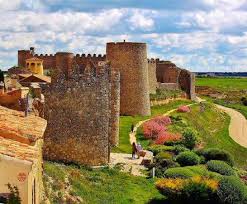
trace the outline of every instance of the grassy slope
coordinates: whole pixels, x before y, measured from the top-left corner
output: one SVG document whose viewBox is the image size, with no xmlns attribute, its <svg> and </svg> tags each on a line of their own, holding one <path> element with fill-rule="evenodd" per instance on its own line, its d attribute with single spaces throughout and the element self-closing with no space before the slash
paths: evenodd
<svg viewBox="0 0 247 204">
<path fill-rule="evenodd" d="M 247 150 L 246 148 L 242 147 L 232 140 L 232 139 L 229 135 L 228 126 L 229 128 L 230 119 L 227 115 L 221 112 L 210 104 L 208 104 L 204 112 L 200 112 L 199 105 L 193 106 L 191 113 L 177 113 L 172 115 L 181 115 L 185 120 L 189 126 L 194 128 L 199 132 L 199 137 L 205 145 L 205 147 L 214 147 L 226 150 L 230 152 L 234 157 L 235 162 L 238 167 L 242 167 L 246 166 Z M 180 128 L 173 125 L 172 129 L 176 131 L 182 131 Z"/>
<path fill-rule="evenodd" d="M 120 119 L 120 124 L 119 143 L 119 147 L 115 148 L 113 148 L 112 152 L 129 153 L 131 153 L 131 146 L 129 142 L 129 133 L 131 130 L 131 125 L 143 120 L 159 115 L 161 115 L 172 109 L 179 107 L 181 105 L 185 105 L 191 103 L 191 101 L 187 100 L 179 100 L 171 102 L 168 104 L 160 106 L 156 106 L 152 107 L 152 115 L 150 116 L 144 116 L 146 117 L 138 116 L 134 117 L 130 116 L 121 116 Z"/>
<path fill-rule="evenodd" d="M 101 169 L 92 169 L 80 168 L 73 166 L 66 166 L 54 163 L 49 162 L 45 162 L 44 168 L 45 174 L 44 178 L 46 189 L 52 189 L 48 195 L 52 202 L 50 203 L 61 203 L 60 197 L 64 197 L 63 193 L 58 193 L 59 196 L 56 196 L 57 192 L 64 192 L 65 182 L 65 177 L 68 177 L 69 183 L 72 188 L 69 193 L 70 195 L 77 196 L 81 197 L 85 203 L 89 203 L 92 204 L 97 203 L 104 204 L 113 204 L 117 203 L 121 204 L 128 203 L 146 203 L 150 200 L 154 198 L 158 199 L 162 197 L 156 189 L 154 185 L 154 181 L 152 179 L 148 179 L 141 177 L 132 176 L 126 173 L 123 173 L 118 170 L 105 168 Z M 53 178 L 54 182 L 49 182 L 49 178 Z"/>
<path fill-rule="evenodd" d="M 220 91 L 227 91 L 232 90 L 230 91 L 237 90 L 246 90 L 247 88 L 247 78 L 212 78 L 208 77 L 206 78 L 197 78 L 196 81 L 196 86 L 208 86 L 216 89 Z"/>
<path fill-rule="evenodd" d="M 215 103 L 231 108 L 232 108 L 242 113 L 245 117 L 247 120 L 247 106 L 245 106 L 239 103 L 235 103 L 235 104 L 228 103 L 224 100 L 214 100 Z"/>
<path fill-rule="evenodd" d="M 217 103 L 224 106 L 238 110 L 240 112 L 247 118 L 247 106 L 242 105 L 242 104 L 239 98 L 243 97 L 244 95 L 244 91 L 246 95 L 247 89 L 247 78 L 197 78 L 196 81 L 196 85 L 199 86 L 208 86 L 227 95 L 228 94 L 229 94 L 228 98 L 230 98 L 231 103 L 228 102 L 228 99 L 223 100 L 223 99 L 214 100 L 213 102 Z M 231 100 L 234 99 L 236 100 Z"/>
</svg>

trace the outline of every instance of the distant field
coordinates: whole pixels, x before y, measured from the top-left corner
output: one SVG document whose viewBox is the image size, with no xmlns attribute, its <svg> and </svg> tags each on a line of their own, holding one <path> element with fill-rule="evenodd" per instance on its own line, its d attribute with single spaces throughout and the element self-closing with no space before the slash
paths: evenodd
<svg viewBox="0 0 247 204">
<path fill-rule="evenodd" d="M 210 98 L 210 94 L 206 96 L 207 100 L 210 100 L 215 103 L 231 108 L 238 110 L 240 112 L 247 118 L 247 107 L 242 104 L 241 98 L 243 97 L 247 98 L 247 78 L 212 78 L 209 77 L 205 78 L 197 78 L 196 81 L 196 85 L 199 86 L 207 86 L 225 95 L 225 98 L 218 98 L 214 96 L 215 97 Z"/>
<path fill-rule="evenodd" d="M 196 78 L 196 86 L 210 86 L 208 87 L 214 88 L 220 91 L 228 91 L 243 90 L 247 90 L 247 78 L 212 78 L 209 77 L 205 78 Z"/>
</svg>

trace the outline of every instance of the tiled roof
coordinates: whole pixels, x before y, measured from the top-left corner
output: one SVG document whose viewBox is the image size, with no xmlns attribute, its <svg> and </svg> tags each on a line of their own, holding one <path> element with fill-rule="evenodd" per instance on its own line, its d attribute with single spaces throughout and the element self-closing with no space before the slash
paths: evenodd
<svg viewBox="0 0 247 204">
<path fill-rule="evenodd" d="M 36 146 L 32 146 L 16 141 L 0 137 L 0 154 L 8 156 L 22 160 L 24 160 L 32 162 L 40 156 L 39 153 L 38 147 Z"/>
<path fill-rule="evenodd" d="M 29 117 L 24 117 L 24 113 L 22 112 L 13 110 L 0 106 L 0 137 L 17 141 L 26 144 L 30 145 L 35 143 L 36 140 L 42 138 L 46 127 L 46 120 L 43 119 L 39 117 L 32 115 L 27 116 Z"/>
<path fill-rule="evenodd" d="M 51 83 L 51 77 L 43 75 L 35 74 L 20 74 L 18 75 L 25 78 L 19 81 L 21 82 L 23 81 L 27 81 L 29 77 L 33 76 L 39 79 L 40 79 L 45 82 L 50 83 Z"/>
</svg>

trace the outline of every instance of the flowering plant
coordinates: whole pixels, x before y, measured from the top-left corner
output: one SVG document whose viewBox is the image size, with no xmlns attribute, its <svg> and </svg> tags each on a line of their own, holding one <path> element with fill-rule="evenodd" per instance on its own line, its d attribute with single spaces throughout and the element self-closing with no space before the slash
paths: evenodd
<svg viewBox="0 0 247 204">
<path fill-rule="evenodd" d="M 153 119 L 153 120 L 159 124 L 165 126 L 170 125 L 172 122 L 169 116 L 158 116 Z"/>
<path fill-rule="evenodd" d="M 152 120 L 149 121 L 144 123 L 143 128 L 144 137 L 147 139 L 156 139 L 160 132 L 164 132 L 166 130 L 165 126 L 161 125 L 158 123 Z"/>
<path fill-rule="evenodd" d="M 181 106 L 176 110 L 179 112 L 190 112 L 191 111 L 189 106 Z"/>
<path fill-rule="evenodd" d="M 177 141 L 181 139 L 182 138 L 180 134 L 175 134 L 165 131 L 162 132 L 161 131 L 155 141 L 155 144 L 164 144 L 166 142 Z"/>
</svg>

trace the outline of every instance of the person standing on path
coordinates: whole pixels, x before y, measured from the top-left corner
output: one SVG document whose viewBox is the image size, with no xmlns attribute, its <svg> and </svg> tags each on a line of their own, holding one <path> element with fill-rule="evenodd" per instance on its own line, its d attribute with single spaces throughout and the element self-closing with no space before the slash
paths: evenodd
<svg viewBox="0 0 247 204">
<path fill-rule="evenodd" d="M 131 129 L 132 134 L 134 130 L 134 124 L 132 122 Z"/>
<path fill-rule="evenodd" d="M 137 150 L 136 143 L 134 141 L 132 144 L 132 159 L 135 159 L 135 157 Z"/>
</svg>

